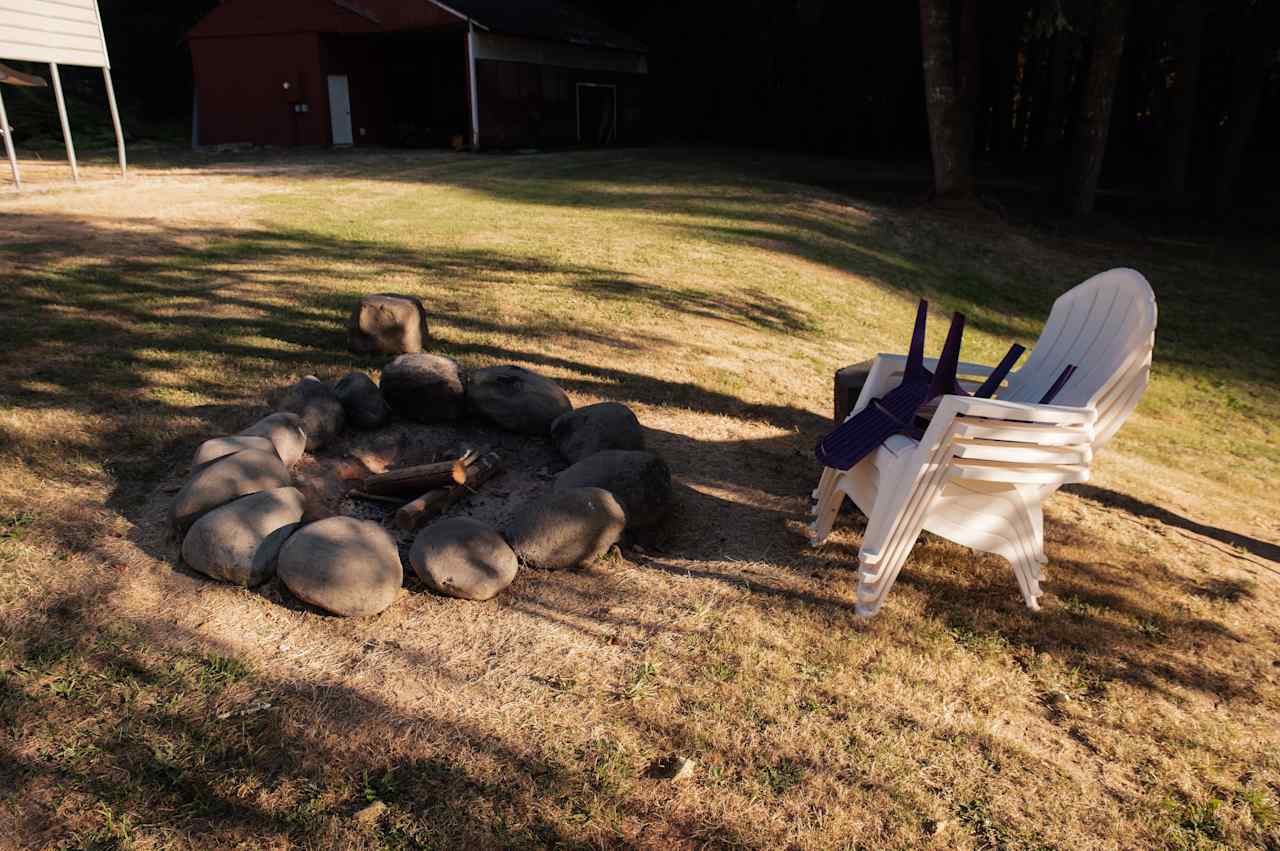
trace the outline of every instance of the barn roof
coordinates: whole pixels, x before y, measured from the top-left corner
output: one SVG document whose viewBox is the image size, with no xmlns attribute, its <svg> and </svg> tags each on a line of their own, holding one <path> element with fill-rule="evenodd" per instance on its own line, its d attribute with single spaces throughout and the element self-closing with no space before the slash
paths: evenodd
<svg viewBox="0 0 1280 851">
<path fill-rule="evenodd" d="M 480 24 L 497 32 L 640 52 L 647 51 L 646 45 L 564 0 L 523 0 L 519 3 L 508 0 L 446 0 L 448 5 Z"/>
<path fill-rule="evenodd" d="M 370 0 L 224 0 L 187 34 L 192 38 L 307 32 L 375 33 L 438 27 L 469 20 L 482 29 L 512 35 L 637 52 L 648 50 L 642 42 L 614 28 L 565 0 Z"/>
</svg>

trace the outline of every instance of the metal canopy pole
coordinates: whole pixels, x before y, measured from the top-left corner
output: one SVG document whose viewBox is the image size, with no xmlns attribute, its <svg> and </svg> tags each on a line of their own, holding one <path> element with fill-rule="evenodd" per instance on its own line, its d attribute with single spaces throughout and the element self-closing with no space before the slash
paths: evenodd
<svg viewBox="0 0 1280 851">
<path fill-rule="evenodd" d="M 468 73 L 471 119 L 471 149 L 474 153 L 480 149 L 479 111 L 478 104 L 478 87 L 476 77 L 476 39 L 473 22 L 468 18 L 467 40 L 466 44 L 467 50 Z"/>
<path fill-rule="evenodd" d="M 49 65 L 54 86 L 56 100 L 69 162 L 71 166 L 74 182 L 79 183 L 79 172 L 72 138 L 57 64 L 50 61 Z"/>
<path fill-rule="evenodd" d="M 0 93 L 0 132 L 4 137 L 5 148 L 17 189 L 21 191 L 22 185 L 12 138 L 12 133 L 9 125 L 2 95 Z"/>
<path fill-rule="evenodd" d="M 111 115 L 113 122 L 116 137 L 120 169 L 122 179 L 127 176 L 126 150 L 124 136 L 115 97 L 112 79 L 109 67 L 103 67 L 103 72 Z"/>
</svg>

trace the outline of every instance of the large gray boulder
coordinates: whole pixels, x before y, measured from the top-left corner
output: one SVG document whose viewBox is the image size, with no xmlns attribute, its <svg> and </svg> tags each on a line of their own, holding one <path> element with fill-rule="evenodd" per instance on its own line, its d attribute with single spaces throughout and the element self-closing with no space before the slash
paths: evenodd
<svg viewBox="0 0 1280 851">
<path fill-rule="evenodd" d="M 340 435 L 345 426 L 345 411 L 333 388 L 313 376 L 306 376 L 287 388 L 276 405 L 278 411 L 293 413 L 300 417 L 302 429 L 306 435 L 308 448 L 314 450 L 322 448 Z"/>
<path fill-rule="evenodd" d="M 274 575 L 279 549 L 292 532 L 298 528 L 304 512 L 304 498 L 300 491 L 289 487 L 264 491 L 237 499 L 200 517 L 188 531 L 182 545 L 182 559 L 188 566 L 212 578 L 250 587 L 260 584 Z"/>
<path fill-rule="evenodd" d="M 503 365 L 474 370 L 469 376 L 467 401 L 469 410 L 508 430 L 542 436 L 547 435 L 554 420 L 572 410 L 572 404 L 563 390 L 555 382 L 530 370 L 515 365 Z"/>
<path fill-rule="evenodd" d="M 231 455 L 222 457 L 195 472 L 175 497 L 171 507 L 170 519 L 175 529 L 181 533 L 204 514 L 235 499 L 262 491 L 290 486 L 289 470 L 275 453 L 254 449 L 246 449 Z"/>
<path fill-rule="evenodd" d="M 462 369 L 456 361 L 447 357 L 421 353 L 400 355 L 382 369 L 381 388 L 383 396 L 395 411 L 409 419 L 424 423 L 457 419 L 464 413 L 466 388 Z"/>
<path fill-rule="evenodd" d="M 616 402 L 604 402 L 576 409 L 560 416 L 552 423 L 550 430 L 551 437 L 560 453 L 571 462 L 576 462 L 598 452 L 606 450 L 641 450 L 644 446 L 644 434 L 636 416 L 627 406 Z"/>
<path fill-rule="evenodd" d="M 380 354 L 393 355 L 421 352 L 425 341 L 429 339 L 426 311 L 420 299 L 406 295 L 385 293 L 363 297 L 353 310 L 348 323 L 348 340 L 350 350 L 358 354 Z"/>
<path fill-rule="evenodd" d="M 281 549 L 278 557 L 277 574 L 289 590 L 301 600 L 338 615 L 358 617 L 375 615 L 386 609 L 397 598 L 403 579 L 403 569 L 396 544 L 388 532 L 375 523 L 344 516 L 335 516 L 305 526 L 293 534 Z"/>
<path fill-rule="evenodd" d="M 410 562 L 414 570 L 426 585 L 437 593 L 469 600 L 488 600 L 511 584 L 518 572 L 518 561 L 514 552 L 497 532 L 481 522 L 464 517 L 443 519 L 423 529 L 416 538 L 410 553 Z"/>
<path fill-rule="evenodd" d="M 368 375 L 362 372 L 352 372 L 339 380 L 334 387 L 334 392 L 344 409 L 347 422 L 354 427 L 362 429 L 371 429 L 381 427 L 389 421 L 391 412 L 379 388 Z"/>
<path fill-rule="evenodd" d="M 246 449 L 254 449 L 270 453 L 276 453 L 274 444 L 267 438 L 258 436 L 236 435 L 235 436 L 216 438 L 205 441 L 198 448 L 192 459 L 191 466 L 193 471 L 213 461 Z"/>
<path fill-rule="evenodd" d="M 558 491 L 586 487 L 599 487 L 612 493 L 625 512 L 628 528 L 641 528 L 655 524 L 664 516 L 670 505 L 672 494 L 671 473 L 665 461 L 655 453 L 646 451 L 606 450 L 594 454 L 574 464 L 557 476 L 554 489 Z"/>
<path fill-rule="evenodd" d="M 302 427 L 302 420 L 297 414 L 284 412 L 269 415 L 242 431 L 240 435 L 264 437 L 271 441 L 277 454 L 287 467 L 292 467 L 303 455 L 307 446 L 307 436 Z"/>
<path fill-rule="evenodd" d="M 543 569 L 569 568 L 597 559 L 618 541 L 626 526 L 627 518 L 622 508 L 612 494 L 600 488 L 585 487 L 559 490 L 526 504 L 503 531 L 512 549 L 523 563 Z"/>
</svg>

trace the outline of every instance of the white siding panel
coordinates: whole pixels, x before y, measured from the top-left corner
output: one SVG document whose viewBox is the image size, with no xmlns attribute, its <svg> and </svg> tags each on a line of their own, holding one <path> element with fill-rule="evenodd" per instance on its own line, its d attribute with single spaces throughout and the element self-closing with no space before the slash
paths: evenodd
<svg viewBox="0 0 1280 851">
<path fill-rule="evenodd" d="M 11 12 L 3 8 L 3 0 L 0 0 L 0 26 L 39 33 L 57 33 L 90 38 L 96 43 L 99 37 L 98 25 L 96 21 L 53 20 L 29 13 Z"/>
<path fill-rule="evenodd" d="M 0 13 L 20 13 L 34 15 L 40 18 L 96 24 L 97 20 L 92 0 L 81 2 L 70 0 L 63 2 L 56 0 L 0 0 Z M 4 14 L 6 20 L 10 17 Z"/>
<path fill-rule="evenodd" d="M 107 67 L 109 63 L 95 0 L 0 0 L 0 59 L 7 59 L 100 67 Z"/>
</svg>

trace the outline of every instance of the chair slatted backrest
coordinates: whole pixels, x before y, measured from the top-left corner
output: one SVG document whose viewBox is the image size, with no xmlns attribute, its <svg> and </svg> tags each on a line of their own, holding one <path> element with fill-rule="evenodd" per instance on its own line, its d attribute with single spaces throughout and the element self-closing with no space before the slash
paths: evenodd
<svg viewBox="0 0 1280 851">
<path fill-rule="evenodd" d="M 1095 425 L 1095 449 L 1107 441 L 1133 410 L 1147 384 L 1157 316 L 1154 293 L 1145 278 L 1135 270 L 1120 268 L 1100 273 L 1063 294 L 1055 302 L 1047 323 L 1024 367 L 1010 377 L 1008 387 L 998 396 L 1001 400 L 1033 403 L 1039 400 L 1069 364 L 1077 367 L 1053 400 L 1056 405 L 1097 408 L 1100 417 Z"/>
</svg>

